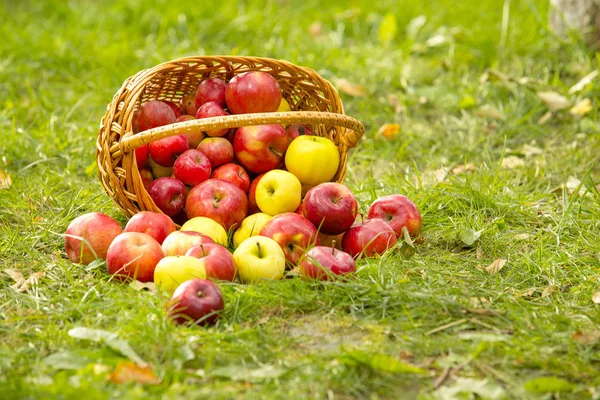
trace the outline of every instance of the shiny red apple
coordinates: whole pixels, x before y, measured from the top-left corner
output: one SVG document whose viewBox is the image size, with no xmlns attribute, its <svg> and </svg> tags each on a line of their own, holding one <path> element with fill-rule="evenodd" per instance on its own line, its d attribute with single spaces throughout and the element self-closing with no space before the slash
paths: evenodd
<svg viewBox="0 0 600 400">
<path fill-rule="evenodd" d="M 131 217 L 124 228 L 124 232 L 136 232 L 145 233 L 151 236 L 161 245 L 168 235 L 176 230 L 176 226 L 172 219 L 168 215 L 149 211 L 140 211 Z"/>
<path fill-rule="evenodd" d="M 356 271 L 356 265 L 353 257 L 347 253 L 334 248 L 322 246 L 315 246 L 306 252 L 300 263 L 299 268 L 300 273 L 305 276 L 315 279 L 326 280 L 332 279 L 337 275 L 343 276 Z"/>
<path fill-rule="evenodd" d="M 190 325 L 210 325 L 215 323 L 224 308 L 224 301 L 220 290 L 216 284 L 210 280 L 194 278 L 183 282 L 176 288 L 167 307 L 168 316 L 176 323 Z"/>
<path fill-rule="evenodd" d="M 175 178 L 169 177 L 162 177 L 155 180 L 149 185 L 148 192 L 150 196 L 156 205 L 161 211 L 169 216 L 174 216 L 182 210 L 185 204 L 187 191 L 185 186 L 182 182 Z"/>
<path fill-rule="evenodd" d="M 136 279 L 141 282 L 149 282 L 153 280 L 154 270 L 157 264 L 164 256 L 161 246 L 153 237 L 145 233 L 133 232 L 125 232 L 115 237 L 107 251 L 106 262 L 108 273 L 114 276 L 116 280 Z"/>
<path fill-rule="evenodd" d="M 213 117 L 224 116 L 231 115 L 220 106 L 220 105 L 213 101 L 206 103 L 202 104 L 198 109 L 196 113 L 196 119 L 201 119 Z M 220 137 L 225 135 L 229 132 L 229 128 L 224 128 L 220 129 L 206 130 L 206 134 L 211 137 Z"/>
<path fill-rule="evenodd" d="M 232 162 L 234 159 L 234 153 L 233 146 L 226 138 L 220 137 L 207 137 L 201 141 L 197 147 L 198 150 L 205 154 L 210 160 L 212 168 L 214 169 L 221 165 Z"/>
<path fill-rule="evenodd" d="M 225 96 L 226 86 L 227 84 L 222 80 L 216 77 L 212 77 L 204 80 L 200 83 L 197 89 L 195 97 L 195 104 L 198 109 L 204 104 L 210 102 L 215 102 L 222 108 L 226 108 Z"/>
<path fill-rule="evenodd" d="M 233 184 L 219 179 L 209 179 L 190 189 L 185 206 L 186 213 L 189 219 L 200 216 L 211 218 L 219 223 L 227 230 L 239 226 L 247 214 L 248 206 L 247 196 L 240 188 Z"/>
<path fill-rule="evenodd" d="M 238 129 L 235 135 L 233 146 L 236 158 L 241 165 L 248 171 L 258 174 L 274 169 L 280 162 L 289 144 L 284 128 L 278 124 L 273 124 L 269 125 L 245 126 Z"/>
<path fill-rule="evenodd" d="M 143 104 L 137 114 L 137 122 L 136 127 L 139 131 L 143 131 L 170 124 L 175 122 L 177 116 L 170 106 L 165 103 L 165 102 L 157 100 L 152 100 Z"/>
<path fill-rule="evenodd" d="M 358 202 L 350 190 L 343 184 L 331 182 L 326 182 L 309 189 L 305 195 L 302 205 L 302 215 L 314 224 L 318 228 L 320 232 L 330 235 L 337 235 L 342 233 L 349 229 L 353 224 L 356 218 L 358 210 Z"/>
<path fill-rule="evenodd" d="M 355 258 L 370 257 L 377 255 L 382 255 L 396 243 L 396 234 L 389 224 L 383 220 L 379 219 L 371 219 L 363 222 L 355 224 L 345 232 L 342 238 L 342 250 Z"/>
<path fill-rule="evenodd" d="M 89 264 L 97 258 L 105 260 L 108 249 L 115 237 L 122 233 L 122 228 L 116 221 L 106 214 L 95 212 L 91 212 L 77 217 L 68 225 L 64 237 L 65 248 L 68 258 L 74 263 Z"/>
<path fill-rule="evenodd" d="M 186 185 L 193 187 L 210 178 L 212 171 L 212 169 L 210 161 L 206 155 L 200 151 L 195 149 L 189 149 L 182 153 L 177 159 L 173 167 L 173 171 L 174 177 L 178 179 Z"/>
<path fill-rule="evenodd" d="M 250 186 L 250 178 L 248 174 L 242 166 L 238 164 L 234 163 L 230 163 L 219 166 L 213 172 L 211 177 L 215 179 L 220 179 L 234 184 L 247 193 Z"/>
<path fill-rule="evenodd" d="M 274 240 L 280 245 L 289 264 L 296 266 L 305 251 L 314 245 L 319 245 L 319 241 L 316 229 L 312 223 L 302 216 L 291 212 L 276 215 L 265 224 L 260 231 L 260 235 L 268 237 Z"/>
<path fill-rule="evenodd" d="M 152 160 L 162 167 L 172 167 L 174 164 L 178 156 L 189 149 L 189 143 L 186 137 L 180 134 L 153 141 L 149 145 L 149 153 Z"/>
<path fill-rule="evenodd" d="M 406 196 L 398 194 L 393 194 L 378 198 L 373 202 L 369 208 L 367 218 L 370 219 L 377 218 L 385 220 L 392 228 L 399 238 L 402 234 L 402 230 L 405 226 L 411 237 L 415 237 L 419 234 L 422 224 L 422 218 L 415 204 Z"/>
<path fill-rule="evenodd" d="M 198 258 L 204 266 L 206 273 L 206 277 L 221 280 L 234 281 L 236 270 L 235 262 L 231 253 L 224 246 L 214 243 L 212 244 L 204 244 L 195 246 L 189 249 L 185 255 Z"/>
<path fill-rule="evenodd" d="M 273 112 L 278 109 L 282 98 L 280 87 L 276 79 L 268 73 L 259 71 L 251 71 L 234 76 L 226 87 L 225 96 L 227 107 L 231 113 L 235 114 L 252 113 Z"/>
</svg>

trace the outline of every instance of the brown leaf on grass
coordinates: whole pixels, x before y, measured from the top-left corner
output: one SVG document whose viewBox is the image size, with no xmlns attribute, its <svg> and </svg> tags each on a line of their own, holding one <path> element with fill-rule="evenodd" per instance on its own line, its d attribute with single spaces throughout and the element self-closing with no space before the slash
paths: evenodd
<svg viewBox="0 0 600 400">
<path fill-rule="evenodd" d="M 394 94 L 388 94 L 387 97 L 387 101 L 394 107 L 394 111 L 397 115 L 398 114 L 405 112 L 405 107 L 398 96 Z"/>
<path fill-rule="evenodd" d="M 155 283 L 151 282 L 141 282 L 137 280 L 134 280 L 128 285 L 132 288 L 139 291 L 148 291 L 154 293 L 157 291 Z"/>
<path fill-rule="evenodd" d="M 159 379 L 154 373 L 151 365 L 139 365 L 133 362 L 125 361 L 118 364 L 115 370 L 108 376 L 108 380 L 115 384 L 132 383 L 151 384 L 155 385 L 160 383 Z"/>
<path fill-rule="evenodd" d="M 496 108 L 495 107 L 488 104 L 487 104 L 480 106 L 475 112 L 475 114 L 481 117 L 498 120 L 504 120 L 506 116 L 502 113 Z"/>
<path fill-rule="evenodd" d="M 8 269 L 4 270 L 5 275 L 6 274 L 12 279 L 15 281 L 15 284 L 11 285 L 12 288 L 16 289 L 22 286 L 25 281 L 25 280 L 21 272 L 17 270 L 13 269 Z"/>
<path fill-rule="evenodd" d="M 477 170 L 476 166 L 472 163 L 467 163 L 469 164 L 462 164 L 457 166 L 451 170 L 451 173 L 456 174 L 461 174 L 469 172 L 473 172 Z"/>
<path fill-rule="evenodd" d="M 4 189 L 8 189 L 11 187 L 12 183 L 11 178 L 9 174 L 5 173 L 1 170 L 0 171 L 0 190 Z"/>
<path fill-rule="evenodd" d="M 538 120 L 538 124 L 540 125 L 544 125 L 548 120 L 550 120 L 553 115 L 552 111 L 548 111 Z"/>
<path fill-rule="evenodd" d="M 600 304 L 600 292 L 595 292 L 592 296 L 592 300 L 594 304 Z"/>
<path fill-rule="evenodd" d="M 364 97 L 368 94 L 366 88 L 362 85 L 356 84 L 342 78 L 343 79 L 335 79 L 335 85 L 339 91 L 349 96 L 358 97 Z"/>
<path fill-rule="evenodd" d="M 384 124 L 380 127 L 378 131 L 378 135 L 390 141 L 391 141 L 395 140 L 400 132 L 400 125 L 396 123 L 392 123 L 394 124 Z"/>
<path fill-rule="evenodd" d="M 568 108 L 572 105 L 567 98 L 563 96 L 556 92 L 550 91 L 544 91 L 542 92 L 537 92 L 538 97 L 546 106 L 550 111 L 557 111 Z"/>
<path fill-rule="evenodd" d="M 488 273 L 492 275 L 497 273 L 504 267 L 508 260 L 504 259 L 498 259 L 494 261 L 487 267 L 485 269 Z"/>
<path fill-rule="evenodd" d="M 593 108 L 591 100 L 589 98 L 585 98 L 577 103 L 569 111 L 569 113 L 573 116 L 577 118 L 581 118 L 589 113 Z"/>
<path fill-rule="evenodd" d="M 523 159 L 520 158 L 515 156 L 508 156 L 503 159 L 501 164 L 502 168 L 506 168 L 510 169 L 520 167 L 524 167 L 525 163 L 524 163 Z"/>
<path fill-rule="evenodd" d="M 572 336 L 573 340 L 580 343 L 584 345 L 591 346 L 597 343 L 600 339 L 600 331 L 596 330 L 581 330 L 576 331 Z"/>
<path fill-rule="evenodd" d="M 529 144 L 524 144 L 521 149 L 520 152 L 521 153 L 526 157 L 530 157 L 534 155 L 542 154 L 543 152 L 544 151 L 540 148 Z"/>
<path fill-rule="evenodd" d="M 323 33 L 323 26 L 321 22 L 319 21 L 315 21 L 309 26 L 308 31 L 310 35 L 314 38 L 320 37 Z"/>
<path fill-rule="evenodd" d="M 4 272 L 9 275 L 16 282 L 10 287 L 19 292 L 24 292 L 28 290 L 32 285 L 36 285 L 41 277 L 42 278 L 45 274 L 43 271 L 35 272 L 25 279 L 20 271 L 12 269 L 8 269 Z"/>
<path fill-rule="evenodd" d="M 541 298 L 544 298 L 550 296 L 555 293 L 559 291 L 559 290 L 558 286 L 554 285 L 550 285 L 547 287 L 542 291 Z"/>
<path fill-rule="evenodd" d="M 583 78 L 569 89 L 568 93 L 573 94 L 578 92 L 582 90 L 589 84 L 600 74 L 600 70 L 594 70 Z"/>
<path fill-rule="evenodd" d="M 515 240 L 527 240 L 531 238 L 531 235 L 527 233 L 519 233 L 521 234 L 516 234 L 514 237 Z"/>
</svg>

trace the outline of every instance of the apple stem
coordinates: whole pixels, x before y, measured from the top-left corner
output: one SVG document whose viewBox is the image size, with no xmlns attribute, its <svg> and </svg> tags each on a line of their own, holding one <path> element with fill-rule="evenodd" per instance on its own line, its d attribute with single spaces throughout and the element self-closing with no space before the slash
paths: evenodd
<svg viewBox="0 0 600 400">
<path fill-rule="evenodd" d="M 261 251 L 261 247 L 260 242 L 256 241 L 258 242 L 256 242 L 258 250 L 258 254 L 259 258 L 262 258 Z"/>
<path fill-rule="evenodd" d="M 332 240 L 332 249 L 331 254 L 334 255 L 335 248 L 336 244 L 336 240 Z"/>
<path fill-rule="evenodd" d="M 207 255 L 204 248 L 203 244 L 201 242 L 200 246 L 202 251 L 203 256 L 206 256 Z"/>
</svg>

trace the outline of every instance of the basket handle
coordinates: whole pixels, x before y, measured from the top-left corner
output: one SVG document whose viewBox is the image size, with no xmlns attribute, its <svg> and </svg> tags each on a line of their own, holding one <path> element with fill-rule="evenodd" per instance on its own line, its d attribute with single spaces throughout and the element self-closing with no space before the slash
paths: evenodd
<svg viewBox="0 0 600 400">
<path fill-rule="evenodd" d="M 145 144 L 167 137 L 180 134 L 219 129 L 234 128 L 244 126 L 272 124 L 326 124 L 345 128 L 349 130 L 346 135 L 340 135 L 338 145 L 347 149 L 356 146 L 365 129 L 361 122 L 344 114 L 328 112 L 304 111 L 293 111 L 289 112 L 280 112 L 245 114 L 240 114 L 191 120 L 154 128 L 137 134 L 130 132 L 125 133 L 123 140 L 111 146 L 110 152 L 115 158 Z"/>
</svg>

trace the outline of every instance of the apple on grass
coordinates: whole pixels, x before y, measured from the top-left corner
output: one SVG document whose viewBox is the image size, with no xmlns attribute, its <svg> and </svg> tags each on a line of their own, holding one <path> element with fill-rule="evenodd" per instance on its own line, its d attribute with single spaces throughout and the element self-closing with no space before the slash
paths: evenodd
<svg viewBox="0 0 600 400">
<path fill-rule="evenodd" d="M 234 248 L 238 248 L 239 244 L 249 237 L 259 235 L 262 227 L 273 217 L 269 215 L 264 213 L 259 212 L 254 214 L 250 215 L 243 220 L 239 228 L 235 232 L 233 236 L 233 244 Z"/>
<path fill-rule="evenodd" d="M 95 212 L 91 212 L 76 217 L 68 226 L 65 233 L 64 238 L 65 249 L 68 257 L 73 263 L 78 263 L 86 265 L 98 258 L 105 259 L 111 242 L 122 232 L 121 226 L 113 219 L 106 214 Z"/>
<path fill-rule="evenodd" d="M 162 247 L 164 255 L 167 256 L 186 255 L 187 251 L 192 247 L 207 244 L 215 243 L 213 239 L 209 236 L 195 231 L 177 230 L 168 235 L 162 243 Z"/>
<path fill-rule="evenodd" d="M 198 109 L 204 104 L 210 102 L 214 102 L 222 108 L 226 108 L 225 93 L 227 84 L 222 80 L 216 77 L 212 77 L 202 81 L 197 88 L 195 95 L 195 104 Z"/>
<path fill-rule="evenodd" d="M 184 135 L 180 134 L 153 141 L 149 145 L 149 153 L 151 158 L 158 164 L 165 167 L 172 167 L 179 156 L 190 148 L 187 138 Z"/>
<path fill-rule="evenodd" d="M 212 173 L 211 178 L 223 180 L 233 184 L 240 188 L 243 192 L 247 193 L 250 186 L 250 178 L 248 174 L 242 166 L 238 164 L 234 163 L 227 163 L 216 168 Z"/>
<path fill-rule="evenodd" d="M 340 276 L 355 272 L 356 266 L 354 258 L 349 254 L 332 247 L 316 246 L 306 252 L 299 265 L 300 274 L 314 279 L 327 280 Z"/>
<path fill-rule="evenodd" d="M 183 224 L 180 229 L 182 231 L 191 231 L 200 233 L 209 237 L 215 242 L 225 246 L 228 244 L 228 239 L 227 232 L 221 224 L 210 218 L 209 217 L 195 217 L 190 219 Z"/>
<path fill-rule="evenodd" d="M 271 215 L 275 215 L 295 211 L 301 203 L 301 192 L 302 190 L 300 182 L 296 176 L 289 172 L 282 170 L 271 170 L 264 174 L 257 184 L 255 192 L 256 203 L 260 210 L 265 213 Z"/>
<path fill-rule="evenodd" d="M 319 241 L 317 231 L 314 225 L 305 218 L 293 212 L 281 214 L 275 216 L 265 223 L 260 232 L 260 235 L 271 238 L 279 244 L 284 253 L 286 259 L 292 266 L 296 266 L 306 250 L 315 245 L 320 245 Z"/>
<path fill-rule="evenodd" d="M 206 272 L 202 263 L 197 257 L 185 256 L 167 256 L 161 259 L 155 267 L 153 277 L 156 287 L 171 293 L 182 283 L 191 279 L 197 278 L 206 279 Z"/>
<path fill-rule="evenodd" d="M 162 126 L 170 124 L 175 122 L 177 116 L 170 106 L 164 102 L 159 100 L 152 100 L 143 104 L 137 114 L 137 128 L 141 131 L 143 131 Z"/>
<path fill-rule="evenodd" d="M 284 128 L 278 124 L 270 124 L 266 125 L 246 126 L 238 128 L 234 138 L 233 147 L 236 158 L 241 165 L 248 171 L 258 174 L 274 169 L 282 160 L 288 146 L 288 140 Z"/>
<path fill-rule="evenodd" d="M 233 254 L 238 274 L 242 282 L 247 283 L 254 283 L 269 280 L 280 280 L 283 276 L 285 270 L 286 260 L 285 256 L 279 244 L 270 238 L 262 236 L 252 236 L 242 242 L 235 250 Z"/>
<path fill-rule="evenodd" d="M 141 211 L 132 216 L 124 228 L 124 232 L 137 232 L 149 234 L 151 236 L 160 244 L 162 244 L 167 236 L 176 230 L 176 225 L 170 217 L 164 214 L 150 211 Z"/>
<path fill-rule="evenodd" d="M 175 178 L 167 177 L 163 177 L 156 179 L 149 185 L 148 192 L 150 196 L 156 205 L 161 211 L 169 216 L 173 216 L 179 213 L 184 207 L 186 199 L 186 187 L 182 182 Z"/>
<path fill-rule="evenodd" d="M 186 254 L 188 256 L 192 256 L 197 258 L 203 263 L 206 273 L 207 278 L 214 279 L 233 281 L 235 277 L 236 271 L 235 262 L 230 252 L 224 246 L 214 243 L 212 244 L 203 244 L 190 248 Z"/>
<path fill-rule="evenodd" d="M 368 257 L 372 257 L 376 255 L 381 255 L 394 246 L 396 242 L 396 235 L 394 231 L 387 222 L 381 219 L 371 219 L 363 222 L 355 224 L 348 230 L 344 234 L 342 238 L 342 250 L 355 258 Z"/>
<path fill-rule="evenodd" d="M 414 238 L 419 234 L 422 224 L 422 218 L 415 204 L 406 196 L 398 194 L 393 194 L 378 198 L 369 207 L 367 219 L 372 219 L 377 218 L 385 220 L 392 228 L 399 238 L 402 234 L 402 229 L 406 228 L 410 236 Z"/>
<path fill-rule="evenodd" d="M 214 169 L 218 166 L 232 162 L 234 159 L 234 151 L 232 143 L 224 137 L 207 137 L 198 144 L 197 149 L 206 155 L 210 161 L 213 169 Z"/>
<path fill-rule="evenodd" d="M 216 284 L 210 280 L 202 279 L 192 279 L 182 283 L 175 290 L 170 301 L 167 306 L 167 314 L 173 321 L 179 324 L 200 325 L 204 326 L 214 324 L 218 318 L 220 313 L 224 308 L 224 302 L 221 292 Z"/>
<path fill-rule="evenodd" d="M 314 186 L 331 180 L 337 172 L 340 162 L 340 153 L 333 141 L 325 137 L 303 135 L 296 138 L 290 143 L 285 155 L 285 163 L 287 170 L 296 175 L 302 184 L 310 185 Z"/>
<path fill-rule="evenodd" d="M 273 112 L 277 110 L 281 104 L 282 96 L 280 87 L 276 79 L 268 73 L 259 71 L 250 71 L 235 76 L 229 82 L 226 87 L 225 94 L 225 98 L 227 106 L 231 113 L 236 114 L 252 113 Z"/>
<path fill-rule="evenodd" d="M 203 182 L 210 178 L 212 170 L 211 164 L 208 158 L 201 151 L 194 149 L 189 149 L 182 153 L 175 162 L 173 168 L 173 173 L 175 178 L 178 179 L 186 185 L 195 186 L 202 182 Z"/>
<path fill-rule="evenodd" d="M 358 202 L 350 190 L 343 184 L 331 182 L 326 182 L 313 187 L 307 191 L 302 204 L 302 215 L 314 224 L 319 230 L 319 231 L 328 235 L 338 235 L 349 229 L 355 221 L 358 211 Z"/>
<path fill-rule="evenodd" d="M 227 231 L 240 225 L 247 214 L 248 206 L 247 194 L 234 184 L 218 179 L 211 178 L 192 188 L 189 193 L 185 204 L 185 208 L 188 218 L 192 219 L 199 216 L 206 217 L 214 220 L 223 226 Z"/>
<path fill-rule="evenodd" d="M 108 250 L 106 258 L 106 262 L 108 273 L 114 276 L 116 280 L 136 279 L 141 282 L 148 282 L 153 280 L 155 268 L 159 262 L 164 256 L 161 246 L 153 237 L 145 233 L 135 232 L 124 232 L 116 237 L 112 242 Z"/>
</svg>

